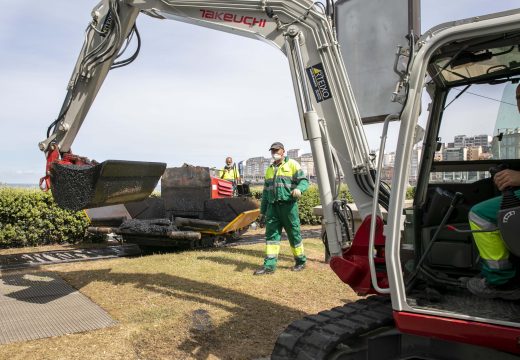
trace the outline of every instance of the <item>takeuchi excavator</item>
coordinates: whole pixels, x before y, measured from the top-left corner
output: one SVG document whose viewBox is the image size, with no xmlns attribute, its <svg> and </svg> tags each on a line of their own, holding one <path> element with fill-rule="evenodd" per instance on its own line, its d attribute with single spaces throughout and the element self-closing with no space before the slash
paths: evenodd
<svg viewBox="0 0 520 360">
<path fill-rule="evenodd" d="M 272 353 L 272 359 L 514 359 L 520 355 L 520 304 L 506 300 L 477 298 L 468 292 L 460 278 L 478 274 L 478 257 L 472 241 L 471 230 L 465 229 L 469 209 L 473 204 L 499 194 L 490 176 L 474 181 L 462 181 L 454 177 L 441 177 L 443 181 L 433 181 L 438 173 L 485 172 L 498 166 L 520 169 L 517 158 L 491 158 L 472 161 L 439 160 L 434 156 L 441 145 L 439 131 L 444 123 L 448 98 L 475 84 L 497 85 L 520 80 L 520 9 L 442 24 L 419 36 L 413 31 L 403 34 L 404 44 L 386 57 L 396 66 L 385 69 L 397 76 L 394 91 L 382 97 L 375 93 L 355 93 L 361 85 L 378 82 L 371 72 L 356 72 L 356 63 L 344 60 L 358 55 L 358 41 L 378 42 L 377 28 L 383 28 L 383 34 L 396 19 L 370 21 L 388 1 L 361 1 L 316 2 L 308 0 L 103 0 L 93 10 L 83 46 L 69 83 L 66 97 L 58 117 L 48 127 L 47 138 L 38 145 L 47 158 L 47 172 L 40 185 L 51 190 L 60 206 L 77 209 L 141 200 L 147 197 L 164 171 L 165 164 L 108 160 L 99 164 L 72 153 L 71 146 L 98 91 L 110 70 L 128 65 L 137 57 L 137 52 L 121 61 L 127 43 L 133 38 L 141 42 L 135 19 L 141 14 L 160 19 L 171 19 L 265 41 L 280 49 L 287 57 L 295 92 L 303 138 L 310 142 L 317 173 L 330 266 L 339 277 L 360 295 L 371 295 L 361 300 L 305 317 L 290 324 L 279 336 Z M 384 120 L 380 154 L 384 153 L 388 128 L 391 124 L 399 127 L 393 179 L 390 187 L 381 181 L 382 155 L 377 161 L 371 153 L 365 136 L 366 108 L 357 104 L 369 103 L 375 108 L 393 99 L 398 110 L 369 117 L 371 122 Z M 414 145 L 422 139 L 422 152 L 413 207 L 403 210 Z M 364 223 L 354 233 L 338 190 L 341 181 L 347 184 Z M 371 25 L 370 30 L 358 33 L 340 46 L 337 35 L 350 24 Z M 513 259 L 520 257 L 517 245 L 504 235 Z M 362 18 L 355 11 L 369 5 L 375 8 L 368 17 Z M 343 19 L 336 12 L 344 4 L 355 4 Z M 428 113 L 425 128 L 417 126 L 420 112 Z M 362 79 L 352 86 L 346 70 Z M 424 93 L 430 97 L 428 108 L 422 102 Z M 510 224 L 519 224 L 513 210 Z M 388 212 L 385 220 L 382 216 L 382 208 Z"/>
</svg>

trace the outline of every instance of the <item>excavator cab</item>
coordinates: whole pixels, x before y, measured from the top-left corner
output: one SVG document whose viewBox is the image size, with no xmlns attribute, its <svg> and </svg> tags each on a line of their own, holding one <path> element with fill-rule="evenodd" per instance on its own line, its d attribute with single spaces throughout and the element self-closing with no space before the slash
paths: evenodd
<svg viewBox="0 0 520 360">
<path fill-rule="evenodd" d="M 378 162 L 373 211 L 374 215 L 381 209 L 388 209 L 388 216 L 368 216 L 358 229 L 350 247 L 345 249 L 341 257 L 332 257 L 330 264 L 339 277 L 360 294 L 377 293 L 381 295 L 304 318 L 291 324 L 278 339 L 275 352 L 282 360 L 290 348 L 293 354 L 320 354 L 313 358 L 356 359 L 470 359 L 475 358 L 516 359 L 520 353 L 520 307 L 518 301 L 479 296 L 469 291 L 467 282 L 481 273 L 481 259 L 468 218 L 473 206 L 503 194 L 494 184 L 493 173 L 502 167 L 520 171 L 520 108 L 515 90 L 520 82 L 520 11 L 505 12 L 443 24 L 429 30 L 414 42 L 405 83 L 406 93 L 403 107 L 395 118 L 399 131 L 394 155 L 393 172 L 389 199 L 378 185 L 382 171 L 382 160 Z M 515 199 L 499 212 L 497 226 L 510 253 L 509 260 L 518 267 L 518 237 L 520 222 L 516 220 L 517 204 Z M 414 189 L 413 206 L 405 209 L 405 195 L 410 186 Z M 388 123 L 386 119 L 380 149 L 380 160 L 384 154 Z M 385 295 L 390 295 L 392 306 L 390 311 L 384 309 Z M 511 282 L 520 284 L 519 274 Z M 354 334 L 361 327 L 365 335 Z"/>
<path fill-rule="evenodd" d="M 426 136 L 422 146 L 414 148 L 412 155 L 421 160 L 417 171 L 410 174 L 410 184 L 416 187 L 413 208 L 406 211 L 401 251 L 401 260 L 406 292 L 406 303 L 415 312 L 509 326 L 513 333 L 520 325 L 520 306 L 517 301 L 509 301 L 499 296 L 477 296 L 467 290 L 467 281 L 481 272 L 483 260 L 474 240 L 475 233 L 499 231 L 510 253 L 509 260 L 518 266 L 520 253 L 518 243 L 520 223 L 516 217 L 520 200 L 513 195 L 510 201 L 503 201 L 501 209 L 496 215 L 497 223 L 493 229 L 475 230 L 470 228 L 468 216 L 472 208 L 482 202 L 505 194 L 498 189 L 492 178 L 499 171 L 505 169 L 520 170 L 520 107 L 516 90 L 520 80 L 520 29 L 511 30 L 454 40 L 438 47 L 430 58 L 426 88 L 431 98 L 428 115 L 425 119 Z M 517 273 L 514 282 L 519 283 L 520 277 Z M 443 27 L 439 26 L 429 31 L 434 32 Z"/>
</svg>

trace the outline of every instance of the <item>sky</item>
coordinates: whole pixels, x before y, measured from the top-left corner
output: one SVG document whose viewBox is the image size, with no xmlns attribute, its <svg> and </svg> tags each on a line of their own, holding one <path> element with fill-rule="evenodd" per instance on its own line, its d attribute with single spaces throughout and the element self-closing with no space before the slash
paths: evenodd
<svg viewBox="0 0 520 360">
<path fill-rule="evenodd" d="M 268 147 L 273 141 L 282 141 L 287 148 L 299 148 L 306 152 L 310 151 L 309 143 L 303 142 L 287 59 L 283 53 L 263 42 L 169 20 L 158 20 L 142 15 L 137 20 L 143 43 L 140 55 L 133 64 L 109 73 L 72 147 L 73 152 L 100 161 L 111 159 L 167 162 L 169 166 L 179 166 L 185 163 L 204 166 L 222 166 L 226 157 L 231 156 L 237 161 L 256 156 L 269 156 Z M 45 136 L 47 127 L 56 117 L 66 93 L 65 89 L 83 42 L 84 30 L 91 19 L 91 11 L 98 0 L 52 0 L 48 1 L 20 0 L 0 0 L 0 134 L 0 183 L 36 183 L 44 174 L 45 160 L 37 145 Z M 511 9 L 519 6 L 517 0 L 491 1 L 487 0 L 423 0 L 421 6 L 422 31 L 442 22 Z M 378 147 L 380 126 L 369 126 L 367 136 L 371 147 Z M 490 103 L 489 114 L 497 113 L 498 105 Z"/>
</svg>

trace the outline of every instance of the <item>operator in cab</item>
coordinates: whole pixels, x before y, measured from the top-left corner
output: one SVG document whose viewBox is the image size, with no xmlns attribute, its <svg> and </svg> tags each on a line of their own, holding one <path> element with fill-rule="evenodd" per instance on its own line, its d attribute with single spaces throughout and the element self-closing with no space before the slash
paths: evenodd
<svg viewBox="0 0 520 360">
<path fill-rule="evenodd" d="M 266 229 L 266 253 L 263 266 L 254 272 L 254 275 L 272 274 L 276 270 L 278 254 L 279 254 L 282 228 L 286 231 L 294 258 L 296 264 L 292 267 L 292 271 L 302 271 L 305 267 L 306 261 L 300 229 L 300 221 L 297 201 L 308 188 L 309 182 L 298 162 L 285 156 L 285 152 L 283 144 L 279 142 L 274 142 L 269 149 L 273 162 L 266 170 L 260 210 L 260 223 L 265 219 Z"/>
<path fill-rule="evenodd" d="M 497 218 L 502 200 L 502 195 L 479 203 L 473 206 L 469 214 L 469 222 L 472 230 L 491 230 L 487 232 L 474 232 L 473 236 L 481 258 L 481 272 L 480 276 L 469 279 L 466 284 L 468 290 L 475 295 L 484 298 L 501 298 L 507 300 L 520 300 L 520 286 L 517 277 L 517 269 L 511 260 L 509 251 L 497 227 Z M 494 181 L 498 189 L 502 191 L 508 188 L 520 187 L 520 171 L 505 169 L 495 174 Z M 520 84 L 516 89 L 516 96 L 517 106 L 520 114 Z M 520 197 L 520 188 L 514 192 L 517 197 Z"/>
</svg>

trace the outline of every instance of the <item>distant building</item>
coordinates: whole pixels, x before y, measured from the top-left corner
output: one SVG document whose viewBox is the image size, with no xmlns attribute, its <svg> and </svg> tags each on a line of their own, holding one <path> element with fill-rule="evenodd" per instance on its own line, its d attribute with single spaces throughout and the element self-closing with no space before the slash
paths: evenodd
<svg viewBox="0 0 520 360">
<path fill-rule="evenodd" d="M 395 152 L 391 152 L 391 153 L 384 154 L 383 163 L 383 167 L 394 167 L 395 163 Z"/>
<path fill-rule="evenodd" d="M 480 160 L 489 160 L 493 158 L 493 156 L 491 152 L 486 152 L 482 153 L 479 159 Z"/>
<path fill-rule="evenodd" d="M 492 136 L 484 134 L 480 134 L 482 135 L 478 135 L 466 138 L 465 145 L 467 147 L 476 147 L 480 146 L 482 149 L 482 153 L 485 153 L 490 152 L 491 146 Z"/>
<path fill-rule="evenodd" d="M 440 147 L 438 147 L 439 150 L 434 153 L 434 161 L 439 162 L 439 161 L 443 161 L 443 153 L 446 147 L 447 146 L 443 143 L 441 143 Z"/>
<path fill-rule="evenodd" d="M 480 134 L 482 135 L 477 135 L 472 137 L 468 137 L 466 140 L 466 146 L 480 146 L 484 148 L 490 145 L 492 138 L 492 136 L 484 134 Z"/>
<path fill-rule="evenodd" d="M 512 105 L 516 103 L 516 84 L 510 84 L 505 85 L 502 97 L 498 112 L 493 135 L 496 136 L 501 132 L 505 132 L 509 129 L 515 129 L 520 127 L 520 115 L 516 106 Z"/>
<path fill-rule="evenodd" d="M 516 106 L 512 105 L 516 103 L 516 84 L 509 84 L 504 87 L 504 89 L 496 120 L 493 139 L 491 145 L 491 151 L 493 155 L 493 158 L 502 159 L 513 159 L 520 158 L 520 128 L 520 115 Z"/>
<path fill-rule="evenodd" d="M 454 147 L 456 148 L 460 148 L 466 146 L 466 135 L 458 135 L 454 137 Z"/>
<path fill-rule="evenodd" d="M 482 146 L 471 146 L 467 147 L 467 160 L 470 161 L 478 160 L 481 158 L 482 152 Z"/>
<path fill-rule="evenodd" d="M 417 147 L 412 150 L 412 155 L 410 164 L 409 179 L 409 184 L 412 186 L 416 186 L 418 178 L 420 166 L 420 162 L 422 155 L 422 149 L 421 147 Z"/>
<path fill-rule="evenodd" d="M 287 156 L 292 159 L 296 159 L 295 160 L 300 157 L 299 152 L 300 154 L 300 149 L 291 149 L 287 151 Z"/>
<path fill-rule="evenodd" d="M 483 152 L 489 152 L 491 142 L 492 138 L 490 135 L 484 134 L 472 136 L 462 135 L 456 135 L 454 138 L 453 146 L 447 146 L 450 147 L 457 148 L 468 147 L 472 147 L 481 146 Z"/>
<path fill-rule="evenodd" d="M 243 162 L 243 174 L 244 180 L 254 183 L 262 183 L 267 169 L 272 162 L 273 159 L 261 157 L 252 157 Z M 307 176 L 313 179 L 316 175 L 312 153 L 307 153 L 294 157 L 299 154 L 300 149 L 292 149 L 287 151 L 287 156 L 301 164 L 302 169 Z"/>
<path fill-rule="evenodd" d="M 255 183 L 259 183 L 263 181 L 266 169 L 270 166 L 271 160 L 267 158 L 261 157 L 255 157 L 246 160 L 244 168 L 244 180 L 249 181 Z"/>
<path fill-rule="evenodd" d="M 381 172 L 381 180 L 386 181 L 388 182 L 392 180 L 394 172 L 394 166 L 383 166 Z"/>
<path fill-rule="evenodd" d="M 493 158 L 500 159 L 516 159 L 520 158 L 520 128 L 513 129 L 501 129 L 502 134 L 501 141 L 500 138 L 496 136 L 493 138 L 492 145 L 492 150 Z"/>
<path fill-rule="evenodd" d="M 439 150 L 434 153 L 434 162 L 439 162 L 444 160 L 443 155 L 445 148 L 446 150 L 446 145 L 442 142 L 438 148 Z M 443 178 L 443 173 L 441 172 L 431 172 L 430 175 L 430 182 L 434 183 L 437 182 L 442 182 Z"/>
<path fill-rule="evenodd" d="M 307 154 L 302 154 L 299 160 L 300 163 L 303 171 L 309 177 L 315 177 L 316 173 L 312 153 L 305 153 Z"/>
<path fill-rule="evenodd" d="M 443 161 L 462 161 L 467 160 L 467 148 L 463 147 L 456 147 L 452 148 L 446 148 L 443 154 Z"/>
</svg>

